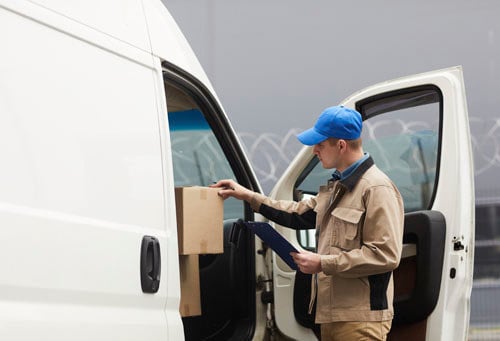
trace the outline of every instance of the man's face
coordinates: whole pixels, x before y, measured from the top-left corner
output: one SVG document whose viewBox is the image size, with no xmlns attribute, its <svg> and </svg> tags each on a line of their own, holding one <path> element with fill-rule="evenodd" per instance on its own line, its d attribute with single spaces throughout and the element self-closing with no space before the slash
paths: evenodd
<svg viewBox="0 0 500 341">
<path fill-rule="evenodd" d="M 334 140 L 328 139 L 313 146 L 313 152 L 318 158 L 322 164 L 323 168 L 328 169 L 334 168 L 338 168 L 340 155 L 339 140 Z"/>
</svg>

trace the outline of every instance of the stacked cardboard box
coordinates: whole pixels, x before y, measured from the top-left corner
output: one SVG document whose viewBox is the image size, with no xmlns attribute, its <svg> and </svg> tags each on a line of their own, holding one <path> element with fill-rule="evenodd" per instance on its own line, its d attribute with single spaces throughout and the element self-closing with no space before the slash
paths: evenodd
<svg viewBox="0 0 500 341">
<path fill-rule="evenodd" d="M 199 266 L 199 255 L 179 255 L 180 276 L 181 286 L 181 297 L 179 310 L 182 317 L 193 316 L 197 316 L 201 315 L 201 300 L 200 289 Z"/>
<path fill-rule="evenodd" d="M 218 194 L 219 189 L 194 186 L 192 187 L 179 187 L 175 189 L 179 253 L 179 260 L 181 284 L 181 295 L 180 314 L 184 317 L 201 315 L 201 303 L 199 271 L 199 255 L 223 253 L 223 200 Z"/>
</svg>

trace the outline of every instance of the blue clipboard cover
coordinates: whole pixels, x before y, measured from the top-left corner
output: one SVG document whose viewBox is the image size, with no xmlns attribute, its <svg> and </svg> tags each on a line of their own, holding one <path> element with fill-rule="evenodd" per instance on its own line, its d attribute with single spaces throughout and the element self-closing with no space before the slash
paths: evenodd
<svg viewBox="0 0 500 341">
<path fill-rule="evenodd" d="M 244 225 L 248 228 L 254 233 L 272 249 L 288 266 L 294 270 L 297 270 L 297 266 L 290 255 L 290 252 L 299 252 L 294 246 L 277 231 L 271 226 L 267 223 L 263 222 L 244 222 Z"/>
</svg>

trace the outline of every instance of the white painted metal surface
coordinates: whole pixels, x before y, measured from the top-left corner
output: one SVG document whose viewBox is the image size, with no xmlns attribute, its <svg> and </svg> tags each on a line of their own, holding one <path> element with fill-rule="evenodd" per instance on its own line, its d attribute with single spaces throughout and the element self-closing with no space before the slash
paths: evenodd
<svg viewBox="0 0 500 341">
<path fill-rule="evenodd" d="M 62 1 L 27 2 L 3 0 L 0 4 L 0 42 L 3 51 L 0 57 L 0 118 L 2 166 L 0 172 L 1 267 L 0 282 L 0 338 L 7 340 L 106 340 L 179 339 L 183 337 L 180 317 L 165 310 L 165 306 L 177 312 L 179 294 L 177 260 L 176 234 L 167 234 L 166 216 L 170 216 L 169 227 L 175 231 L 175 215 L 171 206 L 166 213 L 163 180 L 170 168 L 164 166 L 160 132 L 157 93 L 162 80 L 160 66 L 153 64 L 141 1 L 104 3 L 96 2 L 70 6 Z M 142 294 L 139 267 L 141 239 L 145 235 L 153 235 L 160 239 L 165 271 L 159 292 L 154 295 Z M 172 325 L 172 335 L 167 327 L 167 319 Z"/>
</svg>

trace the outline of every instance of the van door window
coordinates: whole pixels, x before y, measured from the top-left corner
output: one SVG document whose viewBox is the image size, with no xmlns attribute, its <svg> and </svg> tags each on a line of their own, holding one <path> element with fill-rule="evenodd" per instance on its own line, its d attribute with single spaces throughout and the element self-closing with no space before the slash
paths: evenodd
<svg viewBox="0 0 500 341">
<path fill-rule="evenodd" d="M 379 168 L 386 173 L 397 186 L 403 197 L 406 212 L 430 209 L 438 178 L 437 167 L 439 148 L 440 122 L 442 103 L 440 90 L 433 87 L 424 87 L 420 90 L 412 89 L 383 95 L 376 99 L 371 98 L 363 103 L 357 103 L 357 109 L 362 115 L 364 119 L 362 137 L 364 151 L 370 154 Z M 320 185 L 324 184 L 331 176 L 332 170 L 324 170 L 315 157 L 298 180 L 295 187 L 296 199 L 301 199 L 308 195 L 315 195 Z M 315 248 L 314 231 L 299 231 L 299 239 L 302 245 L 307 248 Z"/>
<path fill-rule="evenodd" d="M 174 172 L 174 180 L 175 186 L 207 186 L 221 179 L 236 178 L 228 161 L 212 129 L 208 123 L 203 113 L 190 96 L 172 85 L 167 85 L 166 91 L 167 95 L 168 116 Z M 224 203 L 224 219 L 240 218 L 244 216 L 243 202 L 230 197 Z"/>
</svg>

